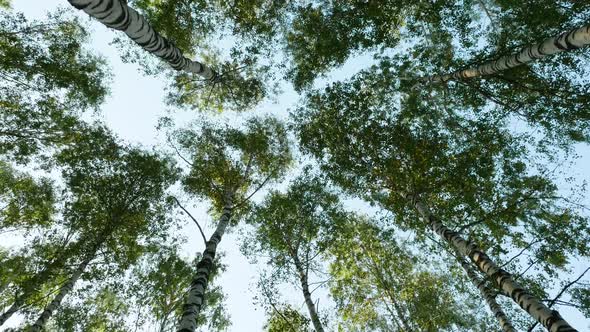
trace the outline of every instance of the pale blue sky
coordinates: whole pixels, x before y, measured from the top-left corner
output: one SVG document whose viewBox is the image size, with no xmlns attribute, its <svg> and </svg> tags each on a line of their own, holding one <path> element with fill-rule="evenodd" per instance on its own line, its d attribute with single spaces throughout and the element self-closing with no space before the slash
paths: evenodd
<svg viewBox="0 0 590 332">
<path fill-rule="evenodd" d="M 165 114 L 166 108 L 163 102 L 164 96 L 164 82 L 156 78 L 141 75 L 136 64 L 126 64 L 122 62 L 116 49 L 108 44 L 115 35 L 114 31 L 106 28 L 81 12 L 75 14 L 87 19 L 92 27 L 92 41 L 90 47 L 107 58 L 114 74 L 111 94 L 101 109 L 102 118 L 121 138 L 148 146 L 162 142 L 157 137 L 155 128 L 158 118 Z M 228 296 L 228 310 L 232 317 L 232 327 L 230 331 L 241 332 L 260 331 L 265 319 L 262 309 L 252 305 L 253 292 L 249 290 L 256 281 L 257 268 L 250 265 L 238 250 L 238 234 L 232 232 L 222 240 L 221 247 L 227 254 L 225 262 L 229 267 L 219 280 Z M 42 18 L 47 12 L 59 6 L 70 7 L 66 0 L 13 0 L 14 9 L 25 13 L 28 18 Z M 583 156 L 572 168 L 564 170 L 565 174 L 576 176 L 580 183 L 584 180 L 590 180 L 590 148 L 586 146 L 579 146 L 576 151 Z M 278 99 L 278 104 L 265 103 L 258 109 L 257 113 L 269 112 L 284 117 L 288 108 L 293 107 L 297 97 L 290 89 Z M 203 249 L 202 241 L 193 225 L 188 223 L 184 233 L 188 235 L 188 245 L 184 248 L 187 254 L 193 254 Z M 212 223 L 206 211 L 206 205 L 202 204 L 190 210 L 198 220 L 207 221 L 207 235 L 212 233 Z M 570 310 L 563 310 L 564 316 L 582 329 L 586 326 L 590 331 L 590 322 L 574 311 Z M 293 304 L 303 309 L 303 302 L 296 288 L 287 294 Z M 181 113 L 180 117 L 187 119 L 200 117 L 205 115 L 194 113 Z M 222 115 L 231 121 L 236 121 L 237 115 Z M 328 304 L 327 298 L 323 295 L 320 304 Z M 576 270 L 582 270 L 588 263 L 581 264 Z M 352 207 L 357 208 L 361 206 L 356 204 Z M 586 199 L 586 203 L 590 204 L 590 199 Z M 586 276 L 585 280 L 590 280 L 590 276 Z"/>
</svg>

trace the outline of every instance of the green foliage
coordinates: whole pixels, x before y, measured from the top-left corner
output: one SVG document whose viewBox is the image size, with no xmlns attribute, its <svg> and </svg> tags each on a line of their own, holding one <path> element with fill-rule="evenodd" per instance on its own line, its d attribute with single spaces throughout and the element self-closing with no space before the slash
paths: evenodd
<svg viewBox="0 0 590 332">
<path fill-rule="evenodd" d="M 361 331 L 390 331 L 394 330 L 405 331 L 439 331 L 472 330 L 475 326 L 473 319 L 466 307 L 457 301 L 451 287 L 451 280 L 445 275 L 424 270 L 430 259 L 412 255 L 404 244 L 397 243 L 390 232 L 384 232 L 368 220 L 351 215 L 348 221 L 335 230 L 329 248 L 330 258 L 330 291 L 345 326 L 351 329 Z"/>
<path fill-rule="evenodd" d="M 307 170 L 305 174 L 294 180 L 289 188 L 287 193 L 283 194 L 275 191 L 270 193 L 263 204 L 253 208 L 246 221 L 256 227 L 253 239 L 244 242 L 243 248 L 247 256 L 256 257 L 253 253 L 263 251 L 269 255 L 269 262 L 275 270 L 289 269 L 289 266 L 299 261 L 306 265 L 311 265 L 310 257 L 316 256 L 318 252 L 323 251 L 329 238 L 327 237 L 337 224 L 345 217 L 337 195 L 325 189 L 326 183 L 310 174 Z"/>
<path fill-rule="evenodd" d="M 279 282 L 289 282 L 297 284 L 304 289 L 303 294 L 306 301 L 312 301 L 309 288 L 311 272 L 321 269 L 320 257 L 325 249 L 329 240 L 329 234 L 344 217 L 338 196 L 326 189 L 326 183 L 311 174 L 310 168 L 306 168 L 303 174 L 294 180 L 286 193 L 271 192 L 263 203 L 253 208 L 246 221 L 254 227 L 251 234 L 242 244 L 242 252 L 253 261 L 262 253 L 266 256 L 270 272 L 261 274 L 258 284 L 263 304 L 271 316 L 267 328 L 276 329 L 293 319 L 298 323 L 298 328 L 302 328 L 300 319 L 284 316 L 282 310 L 289 310 L 289 307 L 279 309 L 276 304 L 278 297 L 273 290 Z M 309 312 L 312 321 L 317 318 L 321 322 L 317 311 Z M 285 312 L 288 316 L 292 316 L 297 312 Z"/>
<path fill-rule="evenodd" d="M 0 161 L 0 204 L 2 207 L 0 210 L 0 229 L 12 228 L 23 229 L 29 229 L 34 227 L 47 226 L 51 223 L 54 212 L 54 206 L 56 199 L 52 181 L 50 179 L 44 178 L 37 180 L 25 174 L 18 172 L 5 162 Z"/>
<path fill-rule="evenodd" d="M 277 311 L 273 311 L 269 317 L 263 328 L 267 332 L 282 332 L 286 331 L 297 332 L 306 332 L 310 331 L 310 323 L 308 319 L 290 305 L 285 305 L 285 306 L 277 309 Z"/>
<path fill-rule="evenodd" d="M 50 294 L 60 287 L 82 261 L 89 260 L 91 264 L 82 277 L 86 280 L 96 282 L 121 274 L 141 256 L 150 240 L 157 238 L 166 231 L 168 222 L 166 215 L 167 208 L 164 193 L 169 185 L 176 180 L 177 172 L 170 160 L 163 158 L 157 154 L 144 151 L 140 149 L 120 146 L 114 137 L 104 130 L 97 130 L 76 145 L 63 149 L 56 159 L 61 169 L 65 185 L 64 202 L 59 212 L 60 218 L 53 226 L 54 231 L 41 235 L 38 241 L 30 244 L 31 253 L 14 257 L 24 257 L 26 272 L 21 277 L 11 280 L 9 286 L 14 290 L 16 306 L 31 305 L 37 306 Z M 96 325 L 104 324 L 102 318 L 97 316 L 96 321 Z M 87 300 L 94 303 L 100 298 Z"/>
<path fill-rule="evenodd" d="M 107 286 L 98 290 L 90 296 L 86 296 L 80 303 L 65 305 L 59 312 L 50 328 L 62 332 L 89 331 L 112 331 L 119 332 L 128 331 L 125 327 L 125 323 L 129 309 L 128 304 L 121 298 L 117 295 L 117 291 Z"/>
<path fill-rule="evenodd" d="M 576 303 L 578 309 L 583 313 L 585 317 L 590 317 L 590 288 L 587 284 L 585 287 L 578 287 L 571 290 L 572 298 L 574 303 Z"/>
<path fill-rule="evenodd" d="M 421 103 L 416 104 L 410 99 L 400 100 L 386 93 L 389 88 L 386 80 L 374 80 L 378 73 L 367 72 L 347 82 L 334 84 L 322 92 L 311 92 L 307 97 L 305 108 L 299 108 L 293 116 L 302 149 L 317 158 L 327 175 L 346 190 L 379 204 L 393 211 L 400 226 L 421 232 L 425 227 L 407 209 L 404 193 L 424 193 L 433 210 L 450 226 L 475 225 L 487 227 L 469 229 L 480 238 L 494 238 L 485 247 L 512 237 L 517 246 L 525 246 L 522 230 L 516 231 L 521 225 L 533 239 L 556 235 L 559 229 L 576 234 L 585 234 L 586 219 L 579 211 L 556 193 L 557 188 L 543 168 L 537 175 L 533 167 L 526 168 L 531 161 L 523 136 L 512 135 L 494 122 L 464 118 L 446 110 L 430 109 Z M 565 245 L 583 255 L 587 254 L 584 235 Z M 552 245 L 563 245 L 566 238 L 559 236 L 559 241 L 546 241 Z"/>
<path fill-rule="evenodd" d="M 228 110 L 243 112 L 253 108 L 272 92 L 273 87 L 267 83 L 270 79 L 268 66 L 257 66 L 253 57 L 244 59 L 235 59 L 220 63 L 214 67 L 218 72 L 218 76 L 211 81 L 198 78 L 191 74 L 183 73 L 178 73 L 168 89 L 167 103 L 175 107 L 200 111 L 207 111 L 219 113 Z M 209 62 L 219 62 L 213 60 Z"/>
<path fill-rule="evenodd" d="M 156 31 L 168 39 L 189 56 L 194 54 L 195 50 L 214 29 L 211 15 L 207 11 L 208 5 L 206 1 L 160 0 L 131 0 L 129 5 L 141 11 L 142 13 Z"/>
<path fill-rule="evenodd" d="M 80 112 L 90 107 L 97 107 L 104 99 L 108 91 L 105 85 L 109 76 L 103 59 L 86 51 L 84 45 L 88 33 L 77 20 L 69 18 L 62 12 L 51 14 L 44 22 L 35 21 L 29 22 L 22 14 L 0 11 L 0 85 L 0 153 L 8 155 L 21 162 L 26 162 L 29 157 L 45 150 L 45 147 L 54 147 L 73 143 L 82 131 L 87 129 L 77 118 Z"/>
<path fill-rule="evenodd" d="M 218 73 L 214 80 L 200 81 L 191 74 L 160 70 L 136 44 L 118 42 L 125 60 L 136 62 L 149 74 L 160 74 L 168 80 L 167 104 L 174 108 L 195 109 L 208 118 L 221 111 L 249 111 L 278 91 L 278 77 L 289 79 L 297 92 L 308 91 L 292 116 L 292 127 L 303 152 L 317 160 L 321 173 L 315 174 L 306 168 L 285 191 L 271 190 L 259 205 L 248 202 L 264 186 L 282 179 L 293 162 L 289 132 L 276 118 L 250 118 L 235 126 L 205 120 L 189 128 L 169 130 L 168 137 L 180 159 L 188 163 L 184 175 L 169 157 L 122 143 L 103 125 L 86 123 L 80 119 L 88 109 L 97 109 L 108 93 L 109 74 L 104 59 L 86 50 L 88 34 L 81 22 L 60 11 L 41 21 L 28 21 L 22 14 L 0 9 L 0 227 L 23 237 L 23 248 L 0 249 L 0 308 L 16 305 L 26 319 L 38 313 L 83 260 L 92 262 L 48 328 L 60 331 L 127 331 L 157 327 L 171 332 L 182 313 L 182 303 L 199 259 L 186 261 L 171 244 L 171 201 L 166 199 L 168 188 L 178 181 L 187 194 L 212 201 L 214 213 L 219 213 L 232 195 L 233 225 L 244 216 L 250 232 L 241 249 L 255 263 L 264 255 L 266 266 L 258 284 L 267 318 L 265 331 L 310 331 L 310 321 L 294 307 L 279 300 L 278 284 L 297 282 L 328 270 L 331 278 L 325 282 L 335 303 L 334 329 L 342 331 L 489 331 L 494 318 L 484 313 L 472 289 L 463 285 L 463 275 L 436 250 L 426 225 L 406 202 L 406 194 L 418 194 L 446 225 L 473 240 L 538 298 L 547 298 L 572 265 L 590 255 L 590 224 L 580 199 L 563 195 L 548 162 L 560 163 L 559 152 L 569 153 L 575 144 L 590 142 L 590 83 L 586 48 L 485 77 L 427 85 L 427 77 L 475 66 L 590 21 L 590 3 L 570 0 L 356 1 L 241 1 L 129 0 L 129 4 L 143 14 L 157 32 L 179 47 L 188 58 L 196 56 Z M 224 331 L 230 323 L 221 288 L 210 284 L 198 322 L 202 330 Z M 381 222 L 346 212 L 329 180 L 351 195 L 384 209 L 388 216 Z M 348 79 L 311 91 L 315 81 L 360 55 L 373 57 L 377 64 L 368 68 L 352 68 Z M 576 307 L 589 317 L 590 297 L 586 283 L 578 283 L 568 292 L 572 297 L 554 303 Z M 500 297 L 499 301 L 520 328 L 529 322 Z M 40 160 L 41 171 L 53 171 L 56 179 L 28 174 Z M 210 282 L 225 268 L 216 260 Z M 413 239 L 412 244 L 400 241 L 402 230 Z M 0 0 L 0 8 L 9 8 L 10 1 Z M 164 119 L 164 128 L 174 120 Z"/>
<path fill-rule="evenodd" d="M 292 80 L 297 91 L 313 83 L 315 78 L 332 68 L 343 64 L 356 50 L 371 48 L 378 46 L 387 47 L 395 47 L 399 40 L 399 29 L 403 23 L 403 19 L 400 15 L 405 8 L 403 2 L 394 1 L 321 1 L 319 5 L 310 5 L 298 8 L 290 30 L 285 38 L 287 42 L 287 52 L 292 59 L 293 65 L 288 75 Z"/>
<path fill-rule="evenodd" d="M 185 297 L 186 291 L 190 285 L 190 276 L 196 274 L 196 265 L 200 258 L 196 258 L 190 263 L 176 255 L 176 248 L 159 247 L 157 252 L 145 256 L 139 264 L 133 269 L 128 294 L 133 297 L 138 307 L 138 314 L 150 321 L 162 331 L 174 330 L 175 325 L 182 315 L 182 307 Z M 210 283 L 213 287 L 208 288 L 205 298 L 205 308 L 201 312 L 198 318 L 198 325 L 204 327 L 208 331 L 225 331 L 231 323 L 224 306 L 225 296 L 220 286 L 215 285 L 215 279 L 225 268 L 217 257 L 214 270 L 211 276 Z M 147 308 L 147 315 L 143 310 Z"/>
<path fill-rule="evenodd" d="M 322 91 L 312 91 L 307 96 L 304 105 L 291 115 L 303 151 L 316 158 L 326 175 L 348 192 L 393 212 L 392 223 L 404 230 L 415 232 L 418 241 L 426 243 L 429 231 L 427 226 L 407 202 L 405 193 L 418 193 L 447 226 L 465 232 L 492 257 L 501 262 L 509 262 L 507 270 L 537 273 L 538 278 L 524 278 L 527 287 L 540 296 L 560 277 L 560 271 L 567 270 L 573 257 L 588 257 L 588 226 L 587 217 L 574 200 L 560 195 L 549 171 L 541 167 L 536 169 L 524 135 L 512 135 L 493 119 L 487 119 L 462 117 L 451 110 L 442 108 L 429 108 L 424 99 L 410 95 L 406 98 L 388 93 L 390 89 L 387 72 L 366 71 L 346 82 L 336 82 Z M 529 257 L 520 255 L 513 260 L 512 256 L 521 251 L 528 253 Z"/>
<path fill-rule="evenodd" d="M 252 118 L 245 123 L 243 128 L 233 128 L 229 126 L 217 126 L 211 123 L 204 123 L 198 128 L 177 130 L 174 135 L 182 151 L 188 153 L 190 162 L 190 172 L 182 180 L 185 191 L 198 197 L 211 199 L 215 207 L 220 210 L 225 204 L 224 200 L 226 192 L 235 192 L 234 203 L 241 203 L 248 198 L 251 190 L 256 190 L 271 181 L 276 181 L 282 176 L 291 162 L 290 147 L 287 138 L 286 130 L 278 120 L 269 117 L 260 119 Z"/>
</svg>

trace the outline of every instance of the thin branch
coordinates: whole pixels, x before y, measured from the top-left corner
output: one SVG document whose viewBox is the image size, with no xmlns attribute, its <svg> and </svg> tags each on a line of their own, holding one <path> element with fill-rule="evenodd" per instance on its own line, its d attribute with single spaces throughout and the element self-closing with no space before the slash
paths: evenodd
<svg viewBox="0 0 590 332">
<path fill-rule="evenodd" d="M 170 146 L 174 149 L 176 153 L 179 157 L 180 158 L 191 167 L 194 166 L 191 162 L 190 162 L 182 155 L 178 149 L 171 141 L 170 137 L 168 135 L 167 140 Z"/>
<path fill-rule="evenodd" d="M 255 194 L 270 180 L 271 174 L 269 174 L 264 180 L 253 192 L 240 202 L 232 207 L 234 209 L 235 209 L 242 206 L 244 204 Z"/>
<path fill-rule="evenodd" d="M 498 31 L 498 28 L 494 20 L 493 16 L 485 4 L 482 0 L 477 0 L 477 1 L 482 8 L 486 14 L 486 15 L 490 21 L 490 23 L 494 30 Z"/>
<path fill-rule="evenodd" d="M 564 286 L 561 290 L 554 298 L 554 299 L 549 302 L 547 306 L 550 308 L 555 304 L 564 293 L 567 289 L 579 281 L 590 269 L 590 267 L 585 270 L 584 271 L 578 278 Z M 527 331 L 527 332 L 531 332 L 536 327 L 538 323 L 536 321 Z"/>
<path fill-rule="evenodd" d="M 198 222 L 181 204 L 178 199 L 174 196 L 172 196 L 172 197 L 180 208 L 192 219 L 197 226 L 203 239 L 205 246 L 207 245 L 207 239 L 204 233 L 202 228 Z"/>
<path fill-rule="evenodd" d="M 331 281 L 333 279 L 331 278 L 329 279 L 324 281 L 312 283 L 309 283 L 309 285 L 316 284 L 318 285 L 312 290 L 311 290 L 310 294 L 313 294 L 314 292 L 325 284 Z"/>
<path fill-rule="evenodd" d="M 205 103 L 208 107 L 210 99 L 213 91 L 215 88 L 215 84 L 216 86 L 217 82 L 213 82 L 212 86 L 211 84 L 211 90 L 210 88 L 209 93 L 206 99 Z"/>
<path fill-rule="evenodd" d="M 541 259 L 536 259 L 538 260 L 533 261 L 525 270 L 514 277 L 514 280 L 516 280 L 523 277 L 528 271 L 529 270 L 535 265 L 541 261 Z"/>
<path fill-rule="evenodd" d="M 541 242 L 542 240 L 543 239 L 538 239 L 536 240 L 531 242 L 516 255 L 514 256 L 509 260 L 505 263 L 500 266 L 500 268 L 503 268 L 513 261 L 515 259 L 520 256 L 527 250 L 535 244 Z"/>
<path fill-rule="evenodd" d="M 275 304 L 271 296 L 268 292 L 268 291 L 264 285 L 262 285 L 262 290 L 264 295 L 267 299 L 272 308 L 287 324 L 293 332 L 297 332 L 294 328 L 292 322 L 286 317 L 284 315 L 281 311 L 277 309 Z"/>
</svg>

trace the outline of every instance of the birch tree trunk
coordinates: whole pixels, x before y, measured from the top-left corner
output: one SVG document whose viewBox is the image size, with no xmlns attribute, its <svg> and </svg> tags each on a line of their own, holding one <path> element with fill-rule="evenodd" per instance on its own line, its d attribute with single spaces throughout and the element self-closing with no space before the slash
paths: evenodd
<svg viewBox="0 0 590 332">
<path fill-rule="evenodd" d="M 37 274 L 28 280 L 28 285 L 24 287 L 23 292 L 16 297 L 14 302 L 9 309 L 0 315 L 0 327 L 14 314 L 20 310 L 25 303 L 34 293 L 40 284 L 47 281 L 51 273 L 62 266 L 64 262 L 63 256 L 63 252 L 57 259 L 46 266 Z"/>
<path fill-rule="evenodd" d="M 0 326 L 1 326 L 15 313 L 19 310 L 24 303 L 24 298 L 20 295 L 11 306 L 10 308 L 5 311 L 1 316 L 0 314 Z"/>
<path fill-rule="evenodd" d="M 386 279 L 380 268 L 380 267 L 375 258 L 365 246 L 361 242 L 360 247 L 367 253 L 366 255 L 370 260 L 369 264 L 372 269 L 377 277 L 383 288 L 386 296 L 388 297 L 394 308 L 396 315 L 391 312 L 389 313 L 393 316 L 396 316 L 402 323 L 404 332 L 409 332 L 415 330 L 411 328 L 410 329 L 410 325 L 406 318 L 407 316 L 402 309 L 398 303 L 396 298 L 391 291 L 392 288 L 390 284 Z M 386 300 L 383 301 L 386 302 Z"/>
<path fill-rule="evenodd" d="M 145 50 L 159 57 L 168 63 L 176 70 L 197 74 L 206 79 L 211 79 L 215 78 L 216 74 L 212 69 L 199 62 L 190 60 L 183 55 L 182 51 L 175 46 L 151 27 L 149 23 L 135 10 L 127 6 L 126 0 L 68 0 L 73 7 L 82 10 L 108 27 L 117 30 L 122 31 Z"/>
<path fill-rule="evenodd" d="M 178 326 L 177 332 L 194 332 L 196 329 L 196 320 L 203 306 L 205 291 L 208 283 L 209 277 L 214 267 L 214 261 L 217 247 L 222 238 L 229 223 L 232 213 L 233 200 L 234 192 L 226 195 L 224 208 L 215 231 L 207 242 L 201 259 L 197 265 L 197 271 L 191 283 L 191 286 L 185 303 L 183 306 L 183 314 Z"/>
<path fill-rule="evenodd" d="M 308 277 L 307 273 L 304 270 L 301 263 L 297 257 L 293 257 L 296 267 L 297 271 L 298 271 L 303 294 L 308 311 L 313 325 L 316 332 L 324 332 L 321 322 L 318 315 L 314 304 L 311 298 L 311 294 L 309 290 Z"/>
<path fill-rule="evenodd" d="M 94 256 L 93 254 L 80 263 L 72 275 L 68 280 L 61 288 L 59 292 L 50 303 L 46 306 L 44 310 L 29 331 L 32 332 L 41 332 L 44 328 L 46 324 L 49 319 L 60 305 L 64 297 L 71 292 L 75 284 L 85 270 L 87 266 Z"/>
<path fill-rule="evenodd" d="M 425 83 L 443 83 L 452 80 L 459 80 L 496 74 L 502 71 L 509 69 L 555 54 L 573 50 L 590 45 L 590 26 L 584 26 L 561 34 L 555 37 L 549 38 L 539 44 L 532 45 L 523 49 L 518 53 L 511 55 L 502 57 L 496 60 L 488 62 L 476 67 L 457 71 L 449 74 L 431 76 L 421 79 Z"/>
<path fill-rule="evenodd" d="M 428 223 L 435 233 L 458 250 L 461 255 L 469 257 L 472 261 L 485 275 L 494 280 L 498 287 L 511 297 L 519 306 L 551 332 L 577 332 L 577 330 L 570 326 L 560 315 L 557 311 L 550 309 L 538 299 L 528 292 L 514 280 L 511 274 L 498 267 L 486 254 L 473 243 L 464 239 L 456 232 L 449 229 L 433 215 L 425 204 L 415 195 L 406 195 L 406 199 L 410 201 L 424 220 Z"/>
<path fill-rule="evenodd" d="M 503 332 L 516 332 L 510 321 L 500 306 L 496 301 L 494 295 L 489 287 L 485 286 L 484 282 L 479 280 L 469 264 L 462 259 L 459 259 L 461 265 L 474 285 L 476 286 L 482 295 L 488 306 L 494 316 L 498 321 L 501 327 Z"/>
</svg>

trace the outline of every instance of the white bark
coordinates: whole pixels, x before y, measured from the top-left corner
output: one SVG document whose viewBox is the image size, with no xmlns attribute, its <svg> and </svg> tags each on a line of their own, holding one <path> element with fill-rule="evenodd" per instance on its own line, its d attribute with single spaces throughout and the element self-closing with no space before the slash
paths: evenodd
<svg viewBox="0 0 590 332">
<path fill-rule="evenodd" d="M 539 44 L 532 45 L 513 55 L 505 56 L 493 61 L 488 62 L 477 67 L 456 71 L 452 73 L 443 75 L 437 75 L 421 79 L 424 83 L 441 83 L 453 80 L 459 80 L 496 74 L 502 71 L 509 69 L 555 54 L 563 52 L 570 51 L 590 45 L 590 26 L 584 26 L 561 34 L 558 36 L 549 38 Z"/>
<path fill-rule="evenodd" d="M 61 304 L 64 297 L 71 292 L 75 284 L 85 270 L 91 259 L 91 256 L 78 265 L 78 266 L 74 272 L 68 280 L 61 288 L 59 292 L 50 303 L 46 306 L 44 310 L 32 327 L 30 328 L 29 332 L 41 332 L 44 328 L 46 324 L 49 319 L 58 308 Z"/>
<path fill-rule="evenodd" d="M 320 320 L 314 304 L 311 298 L 311 294 L 309 290 L 308 277 L 307 273 L 304 270 L 301 263 L 296 256 L 292 258 L 294 258 L 297 271 L 298 271 L 303 294 L 306 305 L 313 325 L 316 332 L 324 332 L 324 330 Z"/>
<path fill-rule="evenodd" d="M 20 309 L 23 303 L 22 298 L 20 297 L 16 299 L 16 300 L 9 309 L 8 309 L 1 315 L 0 316 L 0 326 L 1 326 L 15 313 Z"/>
<path fill-rule="evenodd" d="M 126 1 L 122 0 L 67 0 L 76 8 L 82 10 L 108 27 L 122 31 L 145 50 L 159 57 L 171 65 L 176 70 L 197 74 L 206 79 L 211 79 L 215 78 L 216 74 L 212 69 L 199 62 L 190 60 L 183 55 L 182 51 L 175 46 L 151 27 L 149 23 L 135 10 L 127 6 Z"/>
<path fill-rule="evenodd" d="M 478 289 L 486 302 L 490 310 L 494 316 L 498 321 L 501 327 L 503 332 L 516 332 L 510 321 L 504 312 L 495 299 L 494 295 L 489 287 L 485 286 L 484 282 L 480 281 L 477 277 L 474 272 L 468 264 L 462 259 L 460 259 L 460 263 L 465 271 L 472 282 Z"/>
<path fill-rule="evenodd" d="M 232 214 L 233 198 L 233 194 L 227 194 L 225 200 L 225 204 L 219 221 L 216 229 L 207 242 L 206 246 L 201 259 L 197 266 L 197 271 L 191 283 L 191 286 L 185 303 L 183 307 L 183 314 L 178 326 L 177 332 L 194 332 L 196 329 L 196 320 L 203 306 L 205 292 L 209 279 L 210 274 L 214 267 L 214 261 L 217 247 L 223 236 L 231 218 Z"/>
<path fill-rule="evenodd" d="M 456 232 L 449 229 L 443 224 L 433 215 L 425 204 L 415 195 L 407 195 L 406 197 L 411 202 L 422 217 L 439 236 L 454 247 L 462 255 L 469 257 L 476 266 L 523 309 L 537 321 L 547 328 L 550 332 L 576 332 L 577 330 L 572 327 L 562 318 L 558 312 L 549 308 L 538 299 L 528 292 L 514 280 L 511 274 L 501 269 L 479 248 L 473 243 L 464 239 Z"/>
</svg>

